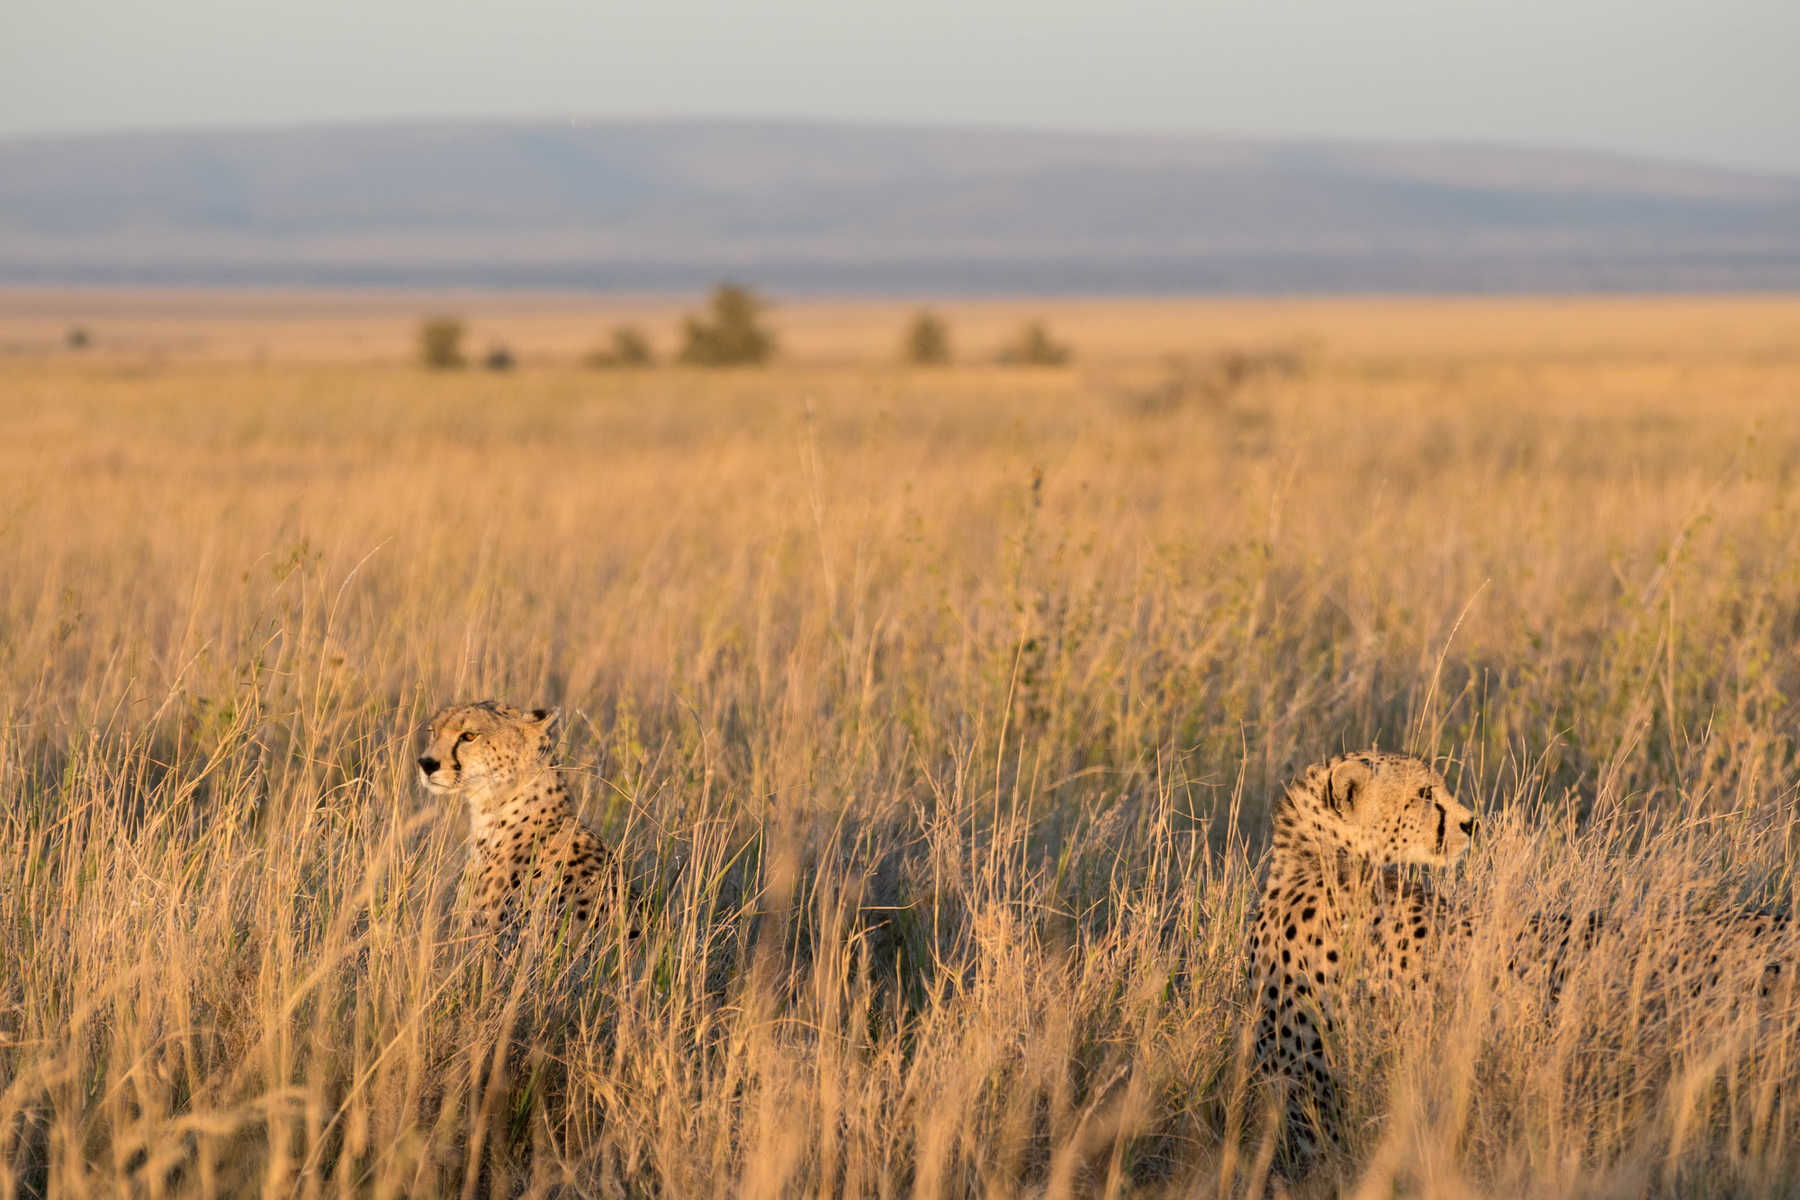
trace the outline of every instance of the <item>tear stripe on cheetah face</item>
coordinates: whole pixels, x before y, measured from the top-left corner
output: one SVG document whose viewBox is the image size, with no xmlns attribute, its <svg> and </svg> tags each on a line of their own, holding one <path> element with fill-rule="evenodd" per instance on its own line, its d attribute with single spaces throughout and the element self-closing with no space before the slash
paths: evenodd
<svg viewBox="0 0 1800 1200">
<path fill-rule="evenodd" d="M 1393 869 L 1406 866 L 1451 866 L 1468 848 L 1476 823 L 1473 813 L 1454 799 L 1441 775 L 1422 762 L 1402 755 L 1369 752 L 1342 756 L 1314 766 L 1287 787 L 1274 812 L 1274 833 L 1264 888 L 1252 929 L 1251 948 L 1257 992 L 1256 1058 L 1263 1071 L 1276 1079 L 1283 1093 L 1284 1146 L 1288 1162 L 1304 1170 L 1325 1142 L 1338 1143 L 1336 1090 L 1327 1043 L 1337 1026 L 1341 982 L 1394 987 L 1416 987 L 1435 936 L 1463 923 L 1423 880 Z"/>
<path fill-rule="evenodd" d="M 1474 813 L 1456 800 L 1440 774 L 1423 762 L 1403 755 L 1373 751 L 1341 756 L 1313 766 L 1287 788 L 1274 813 L 1275 846 L 1311 846 L 1376 866 L 1412 865 L 1450 866 L 1468 850 L 1476 823 Z"/>
<path fill-rule="evenodd" d="M 547 892 L 560 909 L 582 924 L 595 920 L 625 896 L 623 884 L 610 849 L 578 820 L 552 756 L 556 710 L 522 710 L 491 700 L 447 706 L 432 718 L 418 766 L 423 785 L 434 794 L 466 796 L 471 818 L 470 873 L 475 922 L 487 927 L 520 913 L 537 893 Z"/>
<path fill-rule="evenodd" d="M 494 700 L 448 706 L 434 715 L 428 725 L 426 744 L 418 762 L 422 783 L 435 794 L 467 794 L 473 805 L 496 793 L 504 793 L 525 778 L 553 770 L 551 734 L 558 716 L 557 710 L 538 709 L 526 712 Z"/>
</svg>

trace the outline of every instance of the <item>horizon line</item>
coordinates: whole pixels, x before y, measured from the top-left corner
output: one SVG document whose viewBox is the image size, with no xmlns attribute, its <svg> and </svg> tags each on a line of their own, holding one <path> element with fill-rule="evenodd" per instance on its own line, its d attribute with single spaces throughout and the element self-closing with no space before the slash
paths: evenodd
<svg viewBox="0 0 1800 1200">
<path fill-rule="evenodd" d="M 0 146 L 136 138 L 177 138 L 187 136 L 283 134 L 331 130 L 394 130 L 457 127 L 496 129 L 546 127 L 675 127 L 734 126 L 739 128 L 894 131 L 899 132 L 1087 138 L 1148 143 L 1204 143 L 1258 147 L 1349 147 L 1429 151 L 1464 150 L 1565 155 L 1629 164 L 1741 175 L 1764 179 L 1800 182 L 1800 168 L 1676 156 L 1653 151 L 1581 143 L 1473 137 L 1461 138 L 1331 134 L 1234 132 L 1216 129 L 1119 124 L 1039 123 L 984 120 L 963 121 L 861 116 L 820 116 L 770 112 L 750 114 L 660 110 L 630 113 L 382 114 L 352 117 L 245 119 L 141 125 L 122 124 L 0 131 Z"/>
</svg>

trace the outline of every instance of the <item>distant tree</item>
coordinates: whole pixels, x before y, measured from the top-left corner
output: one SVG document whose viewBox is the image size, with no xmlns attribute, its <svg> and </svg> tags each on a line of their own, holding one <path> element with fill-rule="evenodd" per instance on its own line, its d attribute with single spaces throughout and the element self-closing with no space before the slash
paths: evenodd
<svg viewBox="0 0 1800 1200">
<path fill-rule="evenodd" d="M 905 361 L 915 365 L 942 365 L 950 362 L 952 356 L 947 326 L 941 318 L 927 308 L 915 314 L 907 330 L 903 350 Z"/>
<path fill-rule="evenodd" d="M 85 327 L 79 326 L 73 326 L 68 329 L 65 335 L 65 344 L 71 350 L 79 351 L 87 349 L 91 344 L 91 335 Z"/>
<path fill-rule="evenodd" d="M 999 360 L 1004 364 L 1032 366 L 1057 366 L 1066 364 L 1072 358 L 1072 351 L 1066 343 L 1056 342 L 1051 336 L 1044 321 L 1034 319 L 1024 326 L 1015 342 L 1000 353 Z"/>
<path fill-rule="evenodd" d="M 420 358 L 423 365 L 432 369 L 454 369 L 466 365 L 462 350 L 462 340 L 465 331 L 463 322 L 454 316 L 435 316 L 424 319 L 419 327 L 418 338 Z"/>
<path fill-rule="evenodd" d="M 708 367 L 764 363 L 775 354 L 775 339 L 760 323 L 764 303 L 751 289 L 727 282 L 715 288 L 710 299 L 710 319 L 692 314 L 684 321 L 684 343 L 680 353 L 680 362 Z"/>
<path fill-rule="evenodd" d="M 510 349 L 503 344 L 496 344 L 488 352 L 483 361 L 483 365 L 490 371 L 503 372 L 512 370 L 516 365 L 516 360 Z"/>
<path fill-rule="evenodd" d="M 592 352 L 585 359 L 587 365 L 600 368 L 645 367 L 653 364 L 654 356 L 648 339 L 640 330 L 631 326 L 617 326 L 612 332 L 609 347 Z"/>
</svg>

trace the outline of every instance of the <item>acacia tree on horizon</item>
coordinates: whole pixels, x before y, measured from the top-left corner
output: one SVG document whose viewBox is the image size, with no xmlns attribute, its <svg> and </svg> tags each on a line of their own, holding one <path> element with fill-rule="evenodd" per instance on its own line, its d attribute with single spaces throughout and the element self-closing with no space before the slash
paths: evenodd
<svg viewBox="0 0 1800 1200">
<path fill-rule="evenodd" d="M 944 365 L 951 361 L 952 355 L 947 324 L 938 314 L 929 309 L 921 309 L 914 316 L 908 327 L 903 347 L 905 360 L 912 365 Z"/>
<path fill-rule="evenodd" d="M 767 303 L 749 287 L 728 282 L 716 286 L 709 299 L 709 316 L 689 315 L 684 320 L 684 338 L 678 361 L 686 364 L 712 367 L 763 364 L 776 353 L 776 338 L 760 322 Z"/>
<path fill-rule="evenodd" d="M 449 315 L 437 315 L 422 319 L 418 332 L 419 357 L 423 365 L 434 370 L 458 369 L 464 366 L 466 361 L 462 348 L 465 326 L 460 318 Z"/>
</svg>

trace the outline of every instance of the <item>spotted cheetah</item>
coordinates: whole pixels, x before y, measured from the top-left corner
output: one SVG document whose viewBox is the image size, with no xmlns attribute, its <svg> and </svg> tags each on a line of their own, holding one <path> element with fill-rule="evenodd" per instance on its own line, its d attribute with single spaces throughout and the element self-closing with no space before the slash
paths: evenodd
<svg viewBox="0 0 1800 1200">
<path fill-rule="evenodd" d="M 1422 875 L 1401 868 L 1450 868 L 1467 850 L 1478 825 L 1474 814 L 1454 799 L 1440 774 L 1415 758 L 1367 751 L 1310 767 L 1277 801 L 1266 879 L 1250 939 L 1257 990 L 1255 1054 L 1260 1068 L 1280 1084 L 1284 1094 L 1283 1145 L 1288 1166 L 1305 1170 L 1325 1143 L 1338 1144 L 1336 1085 L 1330 1062 L 1330 1043 L 1351 989 L 1398 990 L 1419 988 L 1437 965 L 1468 948 L 1476 927 L 1468 914 L 1436 892 Z M 1765 1008 L 1779 996 L 1793 1001 L 1800 965 L 1800 929 L 1786 913 L 1730 907 L 1674 914 L 1664 937 L 1621 945 L 1607 956 L 1634 972 L 1642 954 L 1652 955 L 1643 977 L 1649 989 L 1667 996 L 1716 997 L 1721 1014 L 1752 994 Z M 1600 913 L 1551 913 L 1530 916 L 1512 944 L 1506 969 L 1518 979 L 1540 978 L 1554 1004 L 1577 957 L 1596 950 L 1604 937 L 1630 937 Z"/>
<path fill-rule="evenodd" d="M 425 750 L 416 761 L 424 788 L 437 795 L 465 795 L 471 818 L 470 862 L 472 915 L 476 927 L 489 930 L 518 917 L 540 890 L 580 926 L 599 920 L 625 897 L 621 877 L 612 851 L 577 818 L 552 757 L 552 733 L 559 713 L 553 709 L 521 710 L 490 700 L 446 706 L 429 721 Z"/>
<path fill-rule="evenodd" d="M 1284 1094 L 1283 1146 L 1289 1163 L 1303 1168 L 1315 1158 L 1323 1141 L 1337 1143 L 1336 1093 L 1327 1043 L 1341 1017 L 1340 980 L 1379 986 L 1415 986 L 1423 976 L 1430 943 L 1447 928 L 1466 928 L 1466 922 L 1422 879 L 1395 867 L 1449 867 L 1468 849 L 1477 824 L 1475 815 L 1454 798 L 1441 775 L 1417 759 L 1390 753 L 1366 752 L 1341 756 L 1312 767 L 1288 786 L 1273 811 L 1274 832 L 1264 888 L 1250 939 L 1259 1014 L 1255 1026 L 1255 1055 L 1260 1068 L 1279 1083 Z"/>
<path fill-rule="evenodd" d="M 1634 973 L 1645 951 L 1653 954 L 1642 975 L 1646 991 L 1696 997 L 1716 994 L 1724 1013 L 1753 992 L 1758 1003 L 1768 1002 L 1794 987 L 1800 968 L 1800 931 L 1790 914 L 1765 908 L 1732 906 L 1723 908 L 1705 907 L 1650 920 L 1650 932 L 1665 936 L 1615 947 L 1627 974 Z M 1559 998 L 1577 957 L 1594 951 L 1609 934 L 1615 941 L 1632 935 L 1598 912 L 1589 912 L 1584 918 L 1558 913 L 1531 916 L 1507 966 L 1522 977 L 1534 967 L 1542 968 L 1549 999 Z"/>
</svg>

